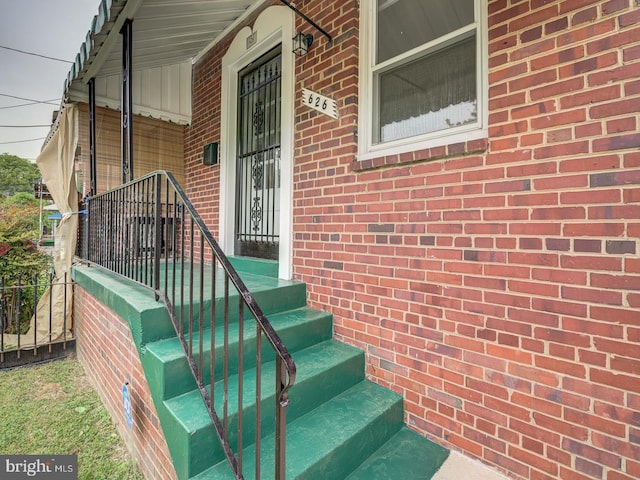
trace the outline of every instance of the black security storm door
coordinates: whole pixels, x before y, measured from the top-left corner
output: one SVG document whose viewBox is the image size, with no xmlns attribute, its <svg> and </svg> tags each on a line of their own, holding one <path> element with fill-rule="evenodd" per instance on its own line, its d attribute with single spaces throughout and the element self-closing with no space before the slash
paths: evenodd
<svg viewBox="0 0 640 480">
<path fill-rule="evenodd" d="M 281 101 L 281 50 L 277 48 L 239 72 L 238 127 L 236 175 L 235 244 L 235 255 L 278 260 L 280 208 Z"/>
</svg>

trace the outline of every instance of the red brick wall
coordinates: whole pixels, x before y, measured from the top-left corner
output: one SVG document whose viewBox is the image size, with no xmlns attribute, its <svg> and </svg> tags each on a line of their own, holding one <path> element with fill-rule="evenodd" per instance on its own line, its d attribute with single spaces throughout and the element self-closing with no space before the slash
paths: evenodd
<svg viewBox="0 0 640 480">
<path fill-rule="evenodd" d="M 237 32 L 245 25 L 237 28 L 206 54 L 193 66 L 192 96 L 192 125 L 185 130 L 185 191 L 212 233 L 217 237 L 219 226 L 219 214 L 220 204 L 219 200 L 220 166 L 202 166 L 204 145 L 214 142 L 220 142 L 221 90 L 221 64 L 223 56 Z M 262 9 L 260 9 L 247 20 L 248 24 L 252 24 L 256 17 Z"/>
<path fill-rule="evenodd" d="M 82 288 L 75 288 L 74 318 L 76 331 L 78 357 L 89 373 L 89 377 L 145 477 L 149 479 L 176 479 L 175 473 L 167 445 L 162 432 L 151 396 L 128 324 Z M 133 426 L 130 431 L 125 421 L 121 391 L 125 382 L 128 382 L 132 408 Z"/>
<path fill-rule="evenodd" d="M 318 34 L 308 56 L 296 60 L 296 94 L 303 86 L 336 99 L 341 113 L 338 121 L 299 106 L 296 112 L 294 219 L 294 275 L 308 284 L 310 304 L 334 313 L 336 337 L 366 350 L 368 377 L 405 395 L 408 425 L 444 445 L 462 451 L 522 479 L 640 479 L 640 165 L 640 3 L 636 0 L 489 0 L 489 134 L 487 139 L 361 162 L 357 161 L 358 27 L 357 1 L 322 0 L 301 5 L 305 13 L 335 37 L 330 46 Z M 195 159 L 207 138 L 219 129 L 219 61 L 225 49 L 223 44 L 195 68 L 194 123 L 189 133 L 192 191 L 205 173 Z M 215 211 L 218 205 L 215 192 L 198 198 L 197 207 Z M 215 186 L 217 169 L 206 171 Z M 217 230 L 217 216 L 212 212 L 210 225 Z"/>
</svg>

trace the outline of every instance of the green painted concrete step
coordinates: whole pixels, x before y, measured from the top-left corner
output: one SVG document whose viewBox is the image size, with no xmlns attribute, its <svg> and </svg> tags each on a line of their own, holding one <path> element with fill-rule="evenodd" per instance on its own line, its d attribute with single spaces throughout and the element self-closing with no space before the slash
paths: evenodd
<svg viewBox="0 0 640 480">
<path fill-rule="evenodd" d="M 362 381 L 354 386 L 308 413 L 287 424 L 287 480 L 343 480 L 401 429 L 403 424 L 403 413 L 401 397 L 392 392 L 370 382 Z M 263 479 L 273 478 L 274 435 L 270 435 L 262 440 L 261 470 Z M 192 478 L 198 480 L 232 480 L 233 476 L 226 460 Z M 255 450 L 253 446 L 244 451 L 244 475 L 247 480 L 254 479 L 255 463 Z"/>
<path fill-rule="evenodd" d="M 156 301 L 152 291 L 122 277 L 118 277 L 100 268 L 79 267 L 73 269 L 74 280 L 90 293 L 108 305 L 120 316 L 128 321 L 136 345 L 139 349 L 151 342 L 175 336 L 175 332 L 169 316 L 162 302 Z M 240 276 L 267 317 L 278 313 L 306 306 L 306 285 L 300 282 L 283 280 L 263 275 L 241 272 Z M 197 300 L 200 289 L 200 265 L 187 265 L 177 265 L 176 279 L 184 278 L 188 286 L 193 272 L 193 291 L 195 296 L 192 312 L 195 328 L 197 328 L 200 315 L 200 305 Z M 202 305 L 204 318 L 208 321 L 211 314 L 212 278 L 211 266 L 204 266 L 203 300 Z M 179 290 L 173 291 L 171 274 L 165 279 L 165 266 L 164 262 L 161 266 L 160 278 L 163 290 L 166 280 L 169 295 L 176 298 L 175 310 L 179 314 L 181 299 L 186 304 L 189 300 L 188 287 L 182 294 Z M 216 318 L 221 322 L 225 308 L 223 302 L 224 286 L 224 274 L 219 268 L 215 276 Z M 231 284 L 230 289 L 229 318 L 232 323 L 238 320 L 238 294 Z M 189 309 L 186 305 L 182 312 L 183 323 L 186 327 L 189 320 Z M 248 268 L 256 261 L 244 261 L 243 265 Z M 245 308 L 245 317 L 251 313 Z"/>
<path fill-rule="evenodd" d="M 228 257 L 229 261 L 241 276 L 245 273 L 256 274 L 276 278 L 278 277 L 278 262 L 276 261 L 256 258 L 244 257 Z"/>
<path fill-rule="evenodd" d="M 293 356 L 298 368 L 298 381 L 290 393 L 291 403 L 287 410 L 287 480 L 427 480 L 440 467 L 448 452 L 407 429 L 403 423 L 402 401 L 398 395 L 364 380 L 364 354 L 359 350 L 332 340 L 331 315 L 306 307 L 306 286 L 301 282 L 277 280 L 277 263 L 250 259 L 230 259 Z M 232 476 L 192 376 L 168 315 L 161 302 L 156 301 L 151 291 L 95 268 L 78 267 L 73 270 L 75 280 L 129 322 L 170 451 L 179 478 L 231 480 Z M 249 319 L 245 329 L 243 408 L 244 473 L 247 480 L 253 479 L 255 470 L 254 419 L 256 407 L 255 390 L 255 324 Z M 275 373 L 272 350 L 264 340 L 261 408 L 265 418 L 262 424 L 262 479 L 273 478 L 275 397 L 273 392 Z M 202 306 L 203 316 L 208 317 L 215 295 L 216 317 L 220 318 L 224 308 L 221 298 L 224 291 L 224 277 L 219 269 L 214 276 L 210 266 L 183 265 L 178 273 L 193 282 L 195 292 L 199 292 L 200 277 L 199 272 L 203 272 L 205 298 Z M 236 433 L 238 400 L 236 366 L 232 362 L 229 381 L 229 431 Z M 230 303 L 230 336 L 229 353 L 236 363 L 238 354 L 238 301 L 236 292 Z M 219 320 L 215 331 L 217 391 L 220 391 L 223 337 Z M 209 366 L 211 331 L 205 330 L 202 335 L 205 348 L 203 363 Z M 196 329 L 200 315 L 200 306 L 196 304 L 192 311 Z M 220 412 L 221 396 L 216 395 L 215 402 Z M 172 278 L 161 276 L 171 289 Z M 200 336 L 196 333 L 193 345 L 198 345 Z"/>
<path fill-rule="evenodd" d="M 364 377 L 364 355 L 362 351 L 334 340 L 328 340 L 297 352 L 294 356 L 299 373 L 295 385 L 290 394 L 291 403 L 287 410 L 287 419 L 291 421 L 305 414 L 344 391 L 362 381 Z M 174 463 L 176 469 L 188 473 L 201 471 L 211 466 L 214 461 L 221 461 L 224 457 L 199 391 L 194 390 L 163 402 L 171 415 L 170 425 L 163 426 L 171 432 L 172 441 L 183 450 Z M 262 391 L 261 412 L 264 420 L 261 427 L 263 436 L 273 433 L 275 422 L 275 361 L 264 364 L 261 373 Z M 243 383 L 243 442 L 245 446 L 255 442 L 256 380 L 255 368 L 245 371 Z M 230 441 L 235 446 L 237 442 L 238 376 L 229 377 L 228 414 Z M 216 382 L 214 403 L 220 416 L 223 411 L 223 380 Z"/>
<path fill-rule="evenodd" d="M 417 434 L 406 427 L 404 427 L 354 471 L 346 480 L 429 480 L 437 472 L 449 455 L 449 451 Z"/>
<path fill-rule="evenodd" d="M 181 345 L 177 337 L 174 337 L 147 344 L 145 356 L 145 371 L 148 378 L 153 378 L 162 393 L 162 399 L 170 398 L 195 388 L 195 384 Z M 268 319 L 291 353 L 332 337 L 332 316 L 325 312 L 307 307 L 303 307 L 269 316 Z M 254 320 L 245 322 L 244 339 L 244 360 L 246 366 L 255 363 L 256 347 L 256 330 Z M 229 338 L 230 374 L 235 374 L 237 370 L 239 332 L 237 323 L 229 325 Z M 222 375 L 224 342 L 223 325 L 218 325 L 215 331 L 216 359 L 215 379 Z M 204 353 L 203 357 L 205 382 L 210 382 L 210 373 L 211 331 L 206 329 L 203 333 L 203 343 Z M 273 350 L 263 336 L 263 362 L 274 358 Z M 193 341 L 194 349 L 199 345 L 199 335 L 196 331 Z"/>
<path fill-rule="evenodd" d="M 281 280 L 271 277 L 243 272 L 241 278 L 262 310 L 265 315 L 269 316 L 284 311 L 299 308 L 306 306 L 306 285 L 300 282 Z M 203 292 L 202 315 L 205 320 L 205 328 L 209 325 L 212 309 L 211 297 L 215 294 L 215 317 L 217 322 L 223 322 L 225 307 L 223 295 L 225 290 L 223 273 L 218 269 L 215 281 L 215 291 L 212 290 L 210 277 L 205 276 Z M 169 294 L 171 298 L 175 298 L 175 306 L 176 316 L 183 321 L 186 329 L 191 314 L 196 330 L 199 325 L 200 312 L 199 291 L 200 278 L 194 278 L 194 301 L 192 310 L 189 309 L 189 292 L 174 292 L 169 287 Z M 235 323 L 239 315 L 239 295 L 233 284 L 229 281 L 229 293 L 228 316 L 230 323 Z M 246 307 L 244 313 L 245 318 L 251 317 L 251 313 Z"/>
</svg>

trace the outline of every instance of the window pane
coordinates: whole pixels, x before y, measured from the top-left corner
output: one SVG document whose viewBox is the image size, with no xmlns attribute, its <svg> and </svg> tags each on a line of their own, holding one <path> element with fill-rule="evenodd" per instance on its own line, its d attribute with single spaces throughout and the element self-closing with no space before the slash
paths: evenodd
<svg viewBox="0 0 640 480">
<path fill-rule="evenodd" d="M 477 117 L 476 68 L 476 47 L 475 36 L 427 56 L 385 72 L 374 78 L 379 96 L 379 100 L 375 143 L 387 142 L 395 140 L 429 133 L 457 126 L 475 122 Z"/>
<path fill-rule="evenodd" d="M 376 63 L 382 62 L 474 22 L 474 0 L 377 0 L 377 42 Z"/>
</svg>

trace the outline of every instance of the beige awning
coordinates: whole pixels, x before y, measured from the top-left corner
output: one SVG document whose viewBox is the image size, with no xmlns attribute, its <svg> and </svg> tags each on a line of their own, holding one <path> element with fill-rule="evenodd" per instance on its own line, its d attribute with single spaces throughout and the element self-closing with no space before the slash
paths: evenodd
<svg viewBox="0 0 640 480">
<path fill-rule="evenodd" d="M 75 104 L 67 104 L 57 119 L 55 132 L 36 160 L 44 182 L 52 196 L 55 204 L 44 208 L 59 211 L 62 217 L 56 231 L 53 257 L 55 273 L 54 283 L 71 282 L 71 271 L 76 249 L 79 217 L 77 191 L 75 187 L 74 160 L 78 139 L 78 111 Z M 73 290 L 71 285 L 53 285 L 40 299 L 37 309 L 37 343 L 45 343 L 62 339 L 66 333 L 69 338 L 73 329 L 72 320 Z M 50 298 L 52 307 L 51 312 L 51 332 L 49 332 Z M 30 338 L 27 334 L 22 338 Z"/>
</svg>

